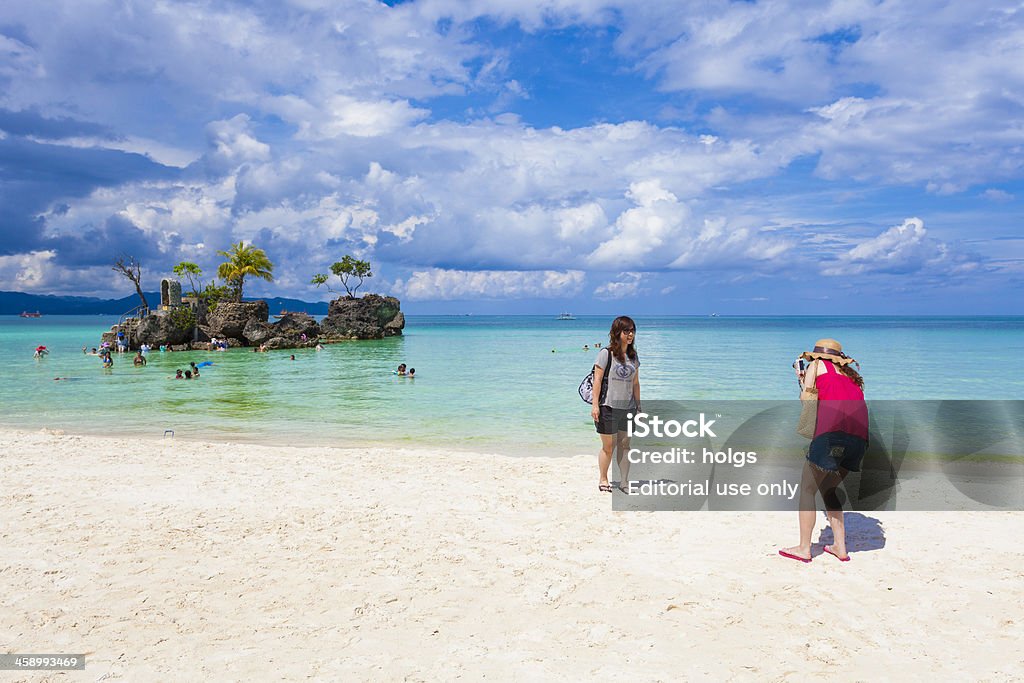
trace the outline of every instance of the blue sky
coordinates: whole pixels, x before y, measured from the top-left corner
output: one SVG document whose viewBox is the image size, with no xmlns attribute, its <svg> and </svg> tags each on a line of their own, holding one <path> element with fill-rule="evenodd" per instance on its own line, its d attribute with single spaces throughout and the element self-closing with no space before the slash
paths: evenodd
<svg viewBox="0 0 1024 683">
<path fill-rule="evenodd" d="M 1024 11 L 1018 3 L 846 0 L 607 2 L 600 0 L 429 0 L 387 4 L 370 1 L 204 2 L 4 2 L 0 19 L 0 290 L 111 296 L 133 291 L 109 269 L 114 257 L 125 252 L 140 259 L 149 290 L 182 259 L 214 272 L 222 249 L 241 239 L 265 249 L 275 264 L 275 283 L 253 283 L 248 294 L 327 298 L 308 281 L 346 253 L 372 261 L 375 275 L 366 288 L 399 296 L 408 312 L 704 314 L 923 314 L 1024 313 L 1024 230 Z"/>
</svg>

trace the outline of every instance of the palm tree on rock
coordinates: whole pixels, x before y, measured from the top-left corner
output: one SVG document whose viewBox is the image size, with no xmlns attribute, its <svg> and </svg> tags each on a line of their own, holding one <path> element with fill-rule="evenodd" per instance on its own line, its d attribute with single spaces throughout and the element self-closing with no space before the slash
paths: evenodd
<svg viewBox="0 0 1024 683">
<path fill-rule="evenodd" d="M 218 266 L 217 275 L 227 281 L 233 290 L 235 301 L 240 302 L 242 298 L 244 279 L 248 276 L 256 277 L 268 281 L 273 281 L 273 265 L 263 250 L 250 245 L 245 245 L 244 240 L 232 245 L 230 251 L 217 251 L 228 260 Z"/>
</svg>

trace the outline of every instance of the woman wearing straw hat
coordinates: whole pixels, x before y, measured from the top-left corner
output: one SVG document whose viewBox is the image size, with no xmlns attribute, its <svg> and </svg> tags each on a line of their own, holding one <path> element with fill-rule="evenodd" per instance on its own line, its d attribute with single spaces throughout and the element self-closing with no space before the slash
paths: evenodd
<svg viewBox="0 0 1024 683">
<path fill-rule="evenodd" d="M 826 338 L 817 341 L 812 351 L 803 353 L 798 360 L 797 372 L 803 392 L 817 395 L 817 412 L 813 435 L 807 454 L 801 482 L 799 518 L 800 544 L 780 550 L 779 555 L 803 562 L 811 562 L 811 538 L 816 516 L 814 497 L 816 491 L 820 491 L 826 507 L 826 513 L 833 532 L 834 544 L 824 546 L 824 551 L 845 562 L 849 560 L 846 547 L 843 511 L 835 491 L 849 472 L 859 472 L 868 441 L 868 416 L 863 392 L 864 380 L 852 366 L 856 361 L 843 353 L 842 345 L 834 339 Z M 803 370 L 801 360 L 807 360 L 811 363 Z"/>
</svg>

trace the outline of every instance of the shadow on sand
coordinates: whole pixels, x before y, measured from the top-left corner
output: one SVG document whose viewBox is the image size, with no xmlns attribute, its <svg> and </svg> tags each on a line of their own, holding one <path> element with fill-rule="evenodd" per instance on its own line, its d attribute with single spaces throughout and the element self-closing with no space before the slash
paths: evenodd
<svg viewBox="0 0 1024 683">
<path fill-rule="evenodd" d="M 885 547 L 885 536 L 884 531 L 879 520 L 857 512 L 846 512 L 845 517 L 846 541 L 847 553 L 851 553 L 879 550 Z M 830 546 L 834 541 L 834 535 L 830 526 L 826 526 L 821 532 L 817 543 Z"/>
</svg>

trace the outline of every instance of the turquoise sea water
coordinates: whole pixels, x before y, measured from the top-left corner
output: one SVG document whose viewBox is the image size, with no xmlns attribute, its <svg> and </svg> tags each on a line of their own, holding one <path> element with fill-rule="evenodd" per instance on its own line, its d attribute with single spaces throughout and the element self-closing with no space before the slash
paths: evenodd
<svg viewBox="0 0 1024 683">
<path fill-rule="evenodd" d="M 285 351 L 257 354 L 245 349 L 224 352 L 150 353 L 147 368 L 133 368 L 130 354 L 116 356 L 113 370 L 102 370 L 98 358 L 81 354 L 82 345 L 94 346 L 117 319 L 103 316 L 48 316 L 36 320 L 0 315 L 0 352 L 5 357 L 6 379 L 0 385 L 0 424 L 33 429 L 45 427 L 83 433 L 161 435 L 169 428 L 177 437 L 290 444 L 356 445 L 374 442 L 525 453 L 573 453 L 594 451 L 596 440 L 588 409 L 575 392 L 596 357 L 595 343 L 606 343 L 611 315 L 558 322 L 554 316 L 408 316 L 405 337 L 329 345 L 322 351 Z M 637 317 L 643 399 L 795 399 L 796 385 L 790 364 L 819 337 L 835 337 L 862 365 L 868 399 L 1024 399 L 1024 375 L 1019 369 L 1024 346 L 1024 317 L 945 318 L 839 317 Z M 174 381 L 167 378 L 190 361 L 214 361 L 197 382 Z M 417 369 L 416 380 L 396 377 L 391 372 L 402 361 Z M 50 357 L 33 360 L 33 349 L 40 344 L 50 347 Z"/>
</svg>

